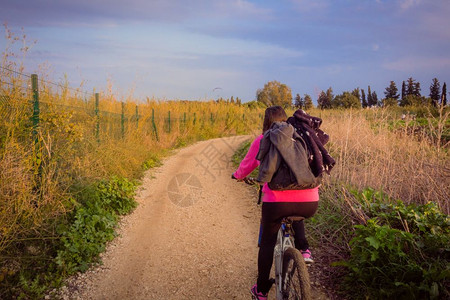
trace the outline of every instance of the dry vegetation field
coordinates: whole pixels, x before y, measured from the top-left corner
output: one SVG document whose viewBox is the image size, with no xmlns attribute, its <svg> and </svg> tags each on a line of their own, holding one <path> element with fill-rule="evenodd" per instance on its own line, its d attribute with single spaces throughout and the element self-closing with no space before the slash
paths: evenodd
<svg viewBox="0 0 450 300">
<path fill-rule="evenodd" d="M 448 199 L 450 199 L 450 164 L 448 148 L 448 143 L 442 148 L 442 139 L 431 138 L 423 132 L 416 134 L 410 134 L 418 130 L 410 130 L 414 125 L 406 125 L 398 129 L 393 129 L 392 124 L 400 120 L 402 112 L 380 108 L 372 110 L 359 110 L 312 112 L 321 115 L 324 120 L 323 127 L 331 137 L 331 141 L 328 147 L 335 157 L 337 162 L 332 175 L 333 180 L 351 185 L 361 189 L 369 187 L 385 192 L 393 198 L 409 203 L 425 204 L 429 201 L 436 202 L 444 213 L 448 214 L 450 210 Z M 448 133 L 450 129 L 450 121 L 447 114 L 439 119 Z M 444 133 L 436 127 L 433 131 L 435 136 Z"/>
</svg>

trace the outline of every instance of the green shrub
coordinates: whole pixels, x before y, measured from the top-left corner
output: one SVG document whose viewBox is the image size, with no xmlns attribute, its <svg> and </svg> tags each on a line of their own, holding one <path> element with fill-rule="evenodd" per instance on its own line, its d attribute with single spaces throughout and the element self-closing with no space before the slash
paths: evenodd
<svg viewBox="0 0 450 300">
<path fill-rule="evenodd" d="M 116 213 L 122 215 L 129 213 L 137 206 L 137 204 L 134 198 L 136 186 L 136 184 L 124 178 L 112 177 L 112 179 L 107 181 L 102 181 L 98 183 L 97 188 L 102 207 L 108 210 Z"/>
<path fill-rule="evenodd" d="M 134 198 L 136 184 L 124 178 L 113 177 L 110 181 L 102 181 L 92 186 L 87 188 L 79 195 L 83 200 L 76 208 L 73 214 L 72 221 L 64 225 L 58 226 L 58 232 L 61 237 L 55 261 L 63 273 L 72 274 L 78 271 L 83 271 L 87 270 L 90 264 L 98 260 L 98 255 L 105 250 L 106 243 L 115 237 L 115 229 L 118 219 L 118 215 L 126 214 L 130 212 L 135 208 L 137 204 Z"/>
<path fill-rule="evenodd" d="M 98 254 L 104 251 L 106 243 L 114 238 L 115 234 L 114 229 L 117 223 L 117 216 L 115 213 L 102 208 L 100 204 L 97 202 L 86 207 L 80 206 L 76 210 L 73 222 L 67 226 L 59 226 L 58 231 L 61 235 L 60 244 L 61 242 L 60 250 L 57 251 L 57 255 L 55 261 L 63 273 L 72 274 L 78 271 L 83 271 L 87 270 L 90 264 L 98 259 Z"/>
<path fill-rule="evenodd" d="M 362 294 L 356 294 L 354 298 L 387 299 L 447 299 L 450 295 L 448 289 L 450 278 L 450 217 L 441 213 L 436 205 L 431 202 L 424 205 L 406 205 L 400 201 L 394 204 L 387 202 L 383 193 L 368 189 L 360 193 L 354 193 L 361 207 L 370 218 L 365 225 L 355 225 L 356 233 L 350 242 L 351 256 L 349 260 L 337 264 L 346 266 L 350 271 L 346 280 L 348 286 L 354 288 L 356 282 L 362 288 Z"/>
</svg>

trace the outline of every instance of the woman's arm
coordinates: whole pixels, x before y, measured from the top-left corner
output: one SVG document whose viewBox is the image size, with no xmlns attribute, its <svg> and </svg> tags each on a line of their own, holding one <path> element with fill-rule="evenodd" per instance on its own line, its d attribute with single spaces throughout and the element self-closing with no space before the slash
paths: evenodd
<svg viewBox="0 0 450 300">
<path fill-rule="evenodd" d="M 256 161 L 256 156 L 259 150 L 260 142 L 262 136 L 260 136 L 254 140 L 249 149 L 246 155 L 233 175 L 238 179 L 243 179 L 249 174 L 259 165 L 259 161 L 257 159 Z"/>
</svg>

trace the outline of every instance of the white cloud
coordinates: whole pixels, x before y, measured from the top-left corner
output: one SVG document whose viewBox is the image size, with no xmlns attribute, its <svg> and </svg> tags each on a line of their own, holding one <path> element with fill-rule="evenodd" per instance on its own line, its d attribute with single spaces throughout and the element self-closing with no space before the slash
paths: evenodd
<svg viewBox="0 0 450 300">
<path fill-rule="evenodd" d="M 423 0 L 399 0 L 399 3 L 402 10 L 406 10 L 412 7 L 419 5 L 422 1 Z"/>
<path fill-rule="evenodd" d="M 329 5 L 328 1 L 324 0 L 290 0 L 298 11 L 305 12 L 318 11 L 327 8 Z"/>
<path fill-rule="evenodd" d="M 436 70 L 448 68 L 450 67 L 450 58 L 446 57 L 438 58 L 440 57 L 431 57 L 411 56 L 406 57 L 396 60 L 387 62 L 382 65 L 385 69 L 397 71 L 410 72 L 418 72 L 428 70 Z"/>
</svg>

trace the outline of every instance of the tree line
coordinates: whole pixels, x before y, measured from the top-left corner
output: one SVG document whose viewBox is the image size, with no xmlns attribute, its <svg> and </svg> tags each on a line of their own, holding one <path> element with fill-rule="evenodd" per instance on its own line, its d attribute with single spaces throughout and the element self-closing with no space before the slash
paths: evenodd
<svg viewBox="0 0 450 300">
<path fill-rule="evenodd" d="M 334 95 L 332 87 L 320 92 L 317 99 L 317 107 L 321 109 L 340 108 L 357 108 L 399 106 L 425 106 L 432 105 L 436 107 L 440 105 L 447 106 L 447 90 L 446 83 L 443 84 L 442 89 L 438 79 L 434 78 L 430 86 L 428 97 L 422 95 L 420 83 L 411 77 L 404 81 L 403 80 L 400 94 L 395 81 L 390 81 L 389 85 L 384 92 L 384 98 L 379 98 L 376 91 L 372 91 L 369 85 L 367 91 L 358 87 L 350 91 L 346 91 L 341 94 Z M 311 96 L 305 93 L 303 97 L 297 93 L 294 99 L 292 96 L 292 91 L 288 86 L 277 81 L 270 81 L 264 85 L 263 89 L 258 89 L 256 93 L 256 101 L 262 103 L 267 106 L 276 105 L 287 107 L 292 106 L 308 110 L 314 106 Z"/>
</svg>

